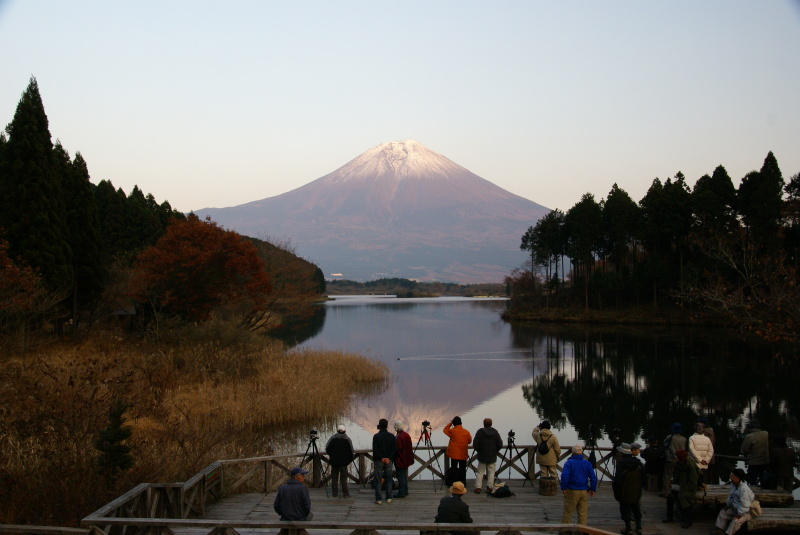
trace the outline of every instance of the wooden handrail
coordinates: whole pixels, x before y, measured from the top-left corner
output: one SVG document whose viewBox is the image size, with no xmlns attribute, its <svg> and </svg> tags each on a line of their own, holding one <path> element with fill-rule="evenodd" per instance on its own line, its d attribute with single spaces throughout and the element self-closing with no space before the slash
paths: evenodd
<svg viewBox="0 0 800 535">
<path fill-rule="evenodd" d="M 204 516 L 206 504 L 240 492 L 255 492 L 268 493 L 275 490 L 288 479 L 292 468 L 302 462 L 306 466 L 310 463 L 314 475 L 308 479 L 315 486 L 323 486 L 330 478 L 330 471 L 325 468 L 330 462 L 325 452 L 305 458 L 303 453 L 291 454 L 221 460 L 214 462 L 184 483 L 160 484 L 141 484 L 94 512 L 82 521 L 83 526 L 108 527 L 133 519 L 144 523 L 161 519 L 166 523 L 179 519 L 200 518 Z M 515 475 L 534 480 L 539 472 L 534 464 L 536 445 L 524 445 L 499 451 L 497 474 L 510 469 Z M 425 446 L 414 448 L 414 459 L 421 465 L 408 477 L 412 480 L 424 474 L 432 475 L 434 479 L 442 479 L 450 461 L 445 455 L 446 446 Z M 359 484 L 365 484 L 371 474 L 372 451 L 363 449 L 355 451 L 355 458 L 348 471 L 348 478 Z M 594 448 L 602 455 L 597 461 L 597 469 L 602 476 L 612 477 L 607 464 L 614 454 L 614 448 Z M 571 455 L 571 448 L 563 447 L 557 463 L 561 463 Z M 476 469 L 474 451 L 467 466 Z"/>
</svg>

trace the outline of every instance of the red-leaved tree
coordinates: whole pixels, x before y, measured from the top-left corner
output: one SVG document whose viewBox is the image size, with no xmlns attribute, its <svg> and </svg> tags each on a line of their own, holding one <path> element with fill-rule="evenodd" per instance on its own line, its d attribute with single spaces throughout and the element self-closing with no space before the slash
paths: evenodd
<svg viewBox="0 0 800 535">
<path fill-rule="evenodd" d="M 272 287 L 263 262 L 258 256 L 256 249 L 251 243 L 235 232 L 223 229 L 209 219 L 202 221 L 194 215 L 184 220 L 174 220 L 156 244 L 141 252 L 136 259 L 131 285 L 132 296 L 141 302 L 147 302 L 155 312 L 177 316 L 187 320 L 201 322 L 209 319 L 213 310 L 222 305 L 246 304 L 252 310 L 259 310 L 266 305 Z"/>
</svg>

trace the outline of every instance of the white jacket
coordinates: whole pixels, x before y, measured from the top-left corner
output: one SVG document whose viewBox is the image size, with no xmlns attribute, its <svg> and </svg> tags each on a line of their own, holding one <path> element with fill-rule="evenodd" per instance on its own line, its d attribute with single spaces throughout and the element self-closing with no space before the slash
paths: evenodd
<svg viewBox="0 0 800 535">
<path fill-rule="evenodd" d="M 701 469 L 707 469 L 708 465 L 711 461 L 714 454 L 713 444 L 709 438 L 703 434 L 694 433 L 689 439 L 689 456 L 697 465 Z M 702 460 L 707 463 L 703 465 Z"/>
</svg>

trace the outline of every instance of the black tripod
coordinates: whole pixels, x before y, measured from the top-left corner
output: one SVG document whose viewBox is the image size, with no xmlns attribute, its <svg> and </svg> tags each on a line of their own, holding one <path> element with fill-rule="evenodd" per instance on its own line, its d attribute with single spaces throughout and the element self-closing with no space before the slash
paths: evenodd
<svg viewBox="0 0 800 535">
<path fill-rule="evenodd" d="M 430 426 L 430 422 L 426 420 L 422 422 L 422 429 L 421 434 L 414 448 L 415 455 L 421 441 L 425 447 L 429 447 L 428 465 L 431 465 L 431 458 L 434 454 L 429 430 Z M 438 460 L 438 456 L 432 458 L 436 463 L 439 473 L 443 474 L 440 464 Z M 436 490 L 435 478 L 432 480 L 434 489 Z M 442 484 L 440 487 L 440 491 L 443 486 L 444 479 L 442 479 Z"/>
<path fill-rule="evenodd" d="M 514 462 L 518 457 L 524 471 L 525 476 L 525 480 L 523 483 L 523 488 L 529 480 L 533 486 L 533 481 L 530 480 L 530 475 L 523 458 L 522 454 L 515 445 L 515 434 L 513 430 L 510 430 L 508 434 L 507 443 L 503 456 L 508 463 L 509 474 L 508 478 L 510 481 L 511 475 L 511 469 Z"/>
<path fill-rule="evenodd" d="M 596 473 L 598 471 L 597 448 L 597 442 L 595 436 L 593 424 L 589 424 L 589 437 L 585 444 L 585 449 L 589 451 L 588 459 Z M 616 445 L 613 445 L 611 454 L 604 459 L 600 458 L 600 466 L 605 469 L 600 471 L 600 477 L 597 482 L 601 482 L 608 471 L 608 465 L 610 460 L 615 457 L 614 452 L 616 449 Z M 603 464 L 603 460 L 605 460 L 605 464 Z"/>
<path fill-rule="evenodd" d="M 313 460 L 319 459 L 320 466 L 323 484 L 324 484 L 326 492 L 326 497 L 330 497 L 327 482 L 327 476 L 324 463 L 322 463 L 320 453 L 316 443 L 318 436 L 317 431 L 312 429 L 310 432 L 310 438 L 307 447 L 300 465 L 301 467 L 306 463 L 306 459 L 309 458 L 309 452 L 311 452 L 310 458 Z"/>
</svg>

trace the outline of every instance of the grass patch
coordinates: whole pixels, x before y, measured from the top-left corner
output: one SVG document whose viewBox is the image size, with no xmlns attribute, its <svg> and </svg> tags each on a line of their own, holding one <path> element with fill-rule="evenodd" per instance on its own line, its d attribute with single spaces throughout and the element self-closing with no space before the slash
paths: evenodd
<svg viewBox="0 0 800 535">
<path fill-rule="evenodd" d="M 244 332 L 228 324 L 212 322 L 202 327 L 184 327 L 171 331 L 156 343 L 99 333 L 79 347 L 64 345 L 3 359 L 0 376 L 0 523 L 77 525 L 82 517 L 140 482 L 183 481 L 216 459 L 272 454 L 294 444 L 295 436 L 306 436 L 309 426 L 323 428 L 345 412 L 353 393 L 366 395 L 384 387 L 390 376 L 386 366 L 357 355 L 334 352 L 287 351 L 283 345 L 258 334 Z M 129 406 L 124 418 L 134 432 L 129 440 L 135 464 L 131 469 L 112 474 L 101 471 L 94 442 L 109 422 L 109 410 L 119 399 Z"/>
</svg>

